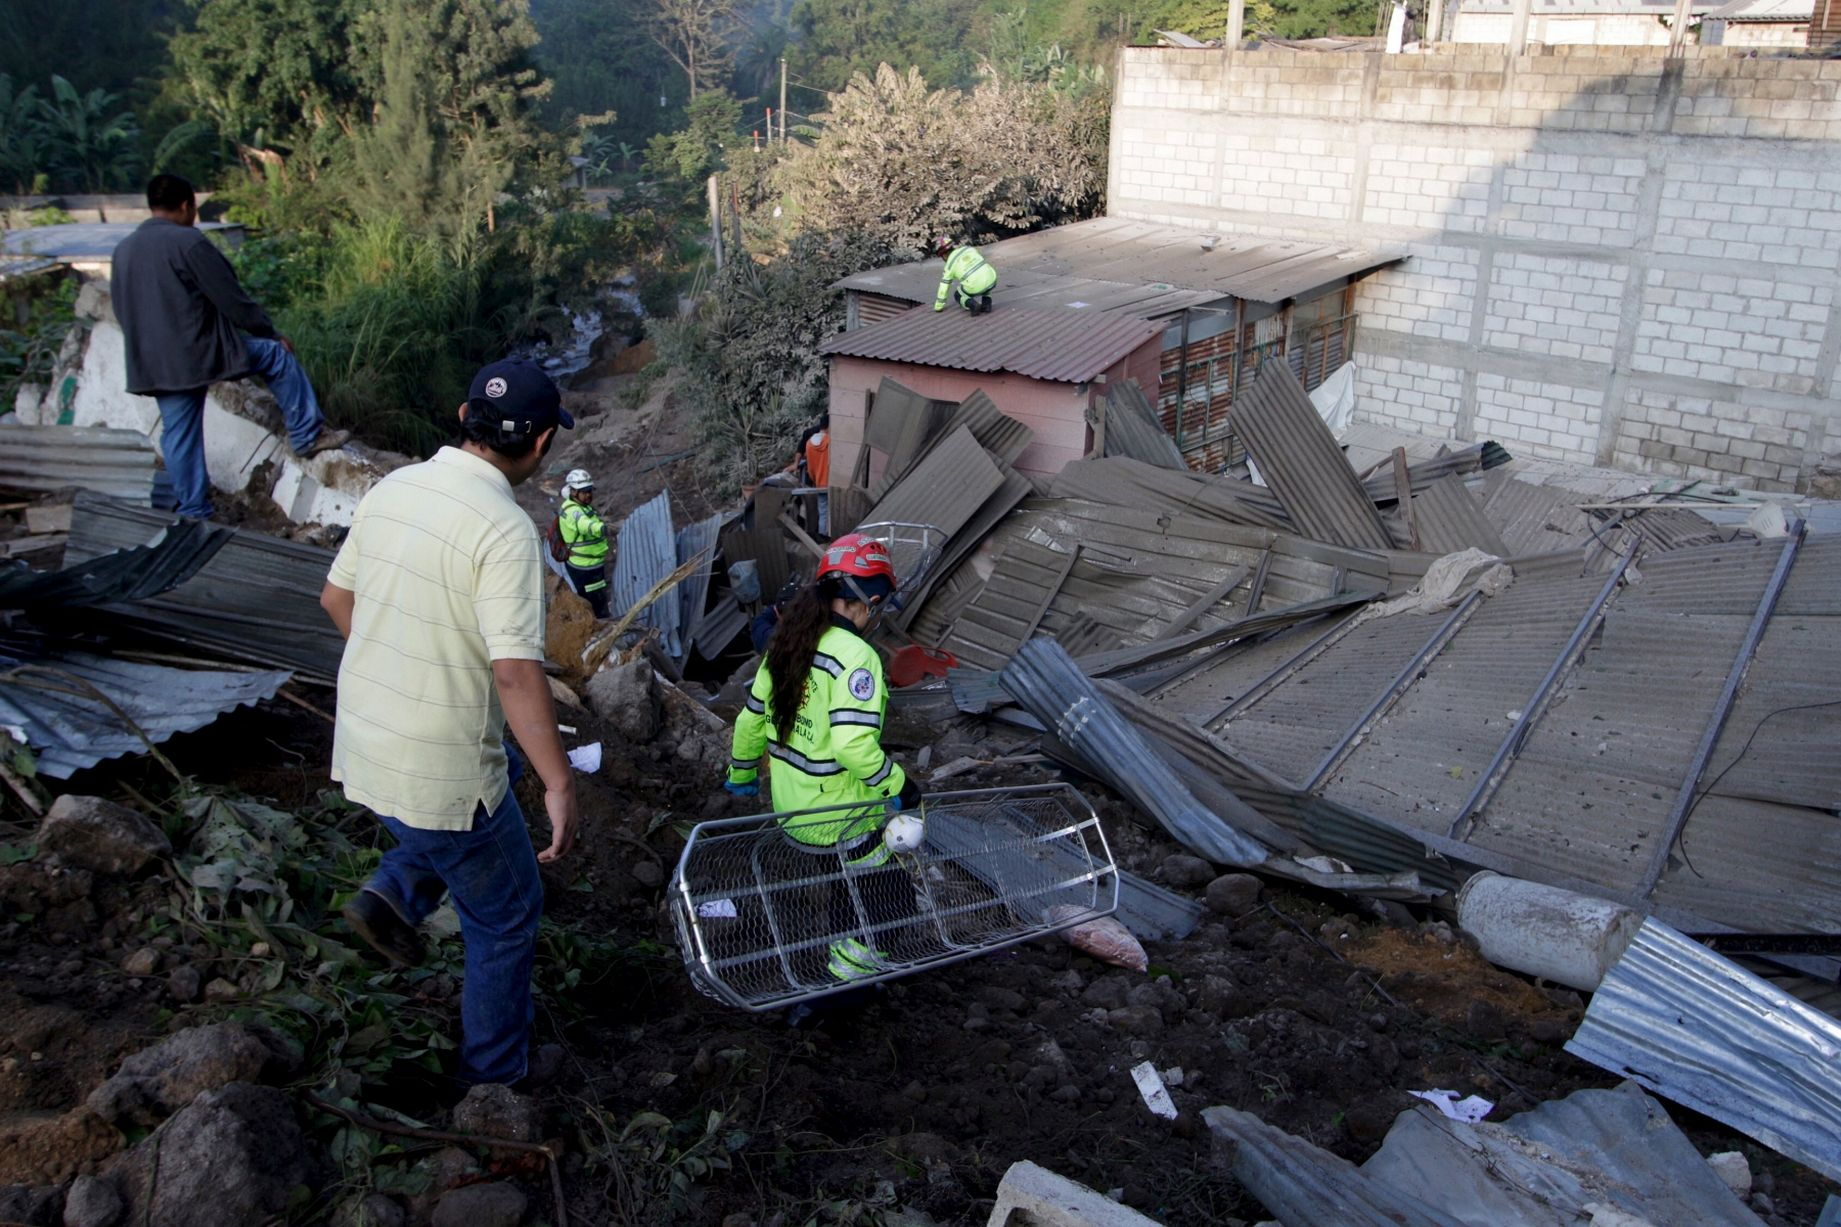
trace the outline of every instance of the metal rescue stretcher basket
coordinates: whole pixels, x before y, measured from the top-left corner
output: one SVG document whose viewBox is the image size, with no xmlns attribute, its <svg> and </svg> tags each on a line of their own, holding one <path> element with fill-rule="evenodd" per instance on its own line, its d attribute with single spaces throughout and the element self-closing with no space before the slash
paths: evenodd
<svg viewBox="0 0 1841 1227">
<path fill-rule="evenodd" d="M 696 988 L 721 1002 L 753 1011 L 769 1010 L 956 962 L 1109 915 L 1118 905 L 1119 873 L 1092 805 L 1069 785 L 932 794 L 922 806 L 927 836 L 919 849 L 869 869 L 847 867 L 845 855 L 862 856 L 868 842 L 849 852 L 798 845 L 780 830 L 784 815 L 768 814 L 700 823 L 692 830 L 669 888 L 670 907 L 685 963 Z M 853 939 L 876 952 L 876 972 L 843 982 L 830 971 L 832 944 Z M 802 817 L 862 811 L 858 805 L 800 812 Z"/>
</svg>

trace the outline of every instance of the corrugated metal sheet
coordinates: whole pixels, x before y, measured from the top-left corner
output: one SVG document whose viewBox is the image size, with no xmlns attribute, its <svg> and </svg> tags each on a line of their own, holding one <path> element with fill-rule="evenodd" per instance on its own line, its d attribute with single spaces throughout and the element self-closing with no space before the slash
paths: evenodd
<svg viewBox="0 0 1841 1227">
<path fill-rule="evenodd" d="M 1123 456 L 1166 469 L 1187 471 L 1186 463 L 1174 440 L 1165 433 L 1150 402 L 1135 379 L 1127 379 L 1111 387 L 1105 400 L 1104 453 L 1107 457 Z"/>
<path fill-rule="evenodd" d="M 1002 413 L 983 391 L 975 391 L 951 412 L 941 432 L 941 437 L 948 435 L 960 426 L 968 427 L 976 440 L 1002 464 L 1011 466 L 1034 439 L 1034 431 L 1026 425 Z"/>
<path fill-rule="evenodd" d="M 0 426 L 0 488 L 26 493 L 50 492 L 75 486 L 145 506 L 150 505 L 156 466 L 156 452 L 150 440 L 138 431 L 93 427 L 14 425 Z"/>
<path fill-rule="evenodd" d="M 1393 545 L 1375 509 L 1297 378 L 1284 363 L 1266 363 L 1234 408 L 1232 420 L 1235 433 L 1242 438 L 1273 492 L 1277 495 L 1300 532 L 1313 539 L 1351 547 L 1387 550 Z"/>
<path fill-rule="evenodd" d="M 869 446 L 883 453 L 888 460 L 872 496 L 878 498 L 911 469 L 925 452 L 929 444 L 939 437 L 946 421 L 955 408 L 952 402 L 927 398 L 886 376 L 881 380 L 872 402 L 865 436 Z"/>
<path fill-rule="evenodd" d="M 1610 1090 L 1585 1089 L 1499 1122 L 1468 1124 L 1447 1119 L 1429 1105 L 1419 1104 L 1397 1116 L 1379 1151 L 1360 1168 L 1227 1108 L 1208 1109 L 1203 1114 L 1212 1131 L 1235 1146 L 1235 1172 L 1286 1225 L 1356 1222 L 1331 1206 L 1365 1205 L 1406 1224 L 1445 1220 L 1498 1227 L 1546 1227 L 1592 1220 L 1600 1208 L 1623 1213 L 1633 1221 L 1683 1227 L 1761 1227 L 1761 1220 L 1743 1205 L 1661 1107 L 1632 1082 Z"/>
<path fill-rule="evenodd" d="M 1014 540 L 993 559 L 992 574 L 955 623 L 941 646 L 966 666 L 993 670 L 1000 668 L 1040 624 L 1045 611 L 1067 577 L 1077 556 L 1075 551 L 1060 552 L 1028 540 Z"/>
<path fill-rule="evenodd" d="M 706 613 L 697 626 L 693 646 L 699 655 L 706 659 L 714 659 L 742 634 L 750 620 L 746 612 L 741 609 L 732 593 L 725 593 Z"/>
<path fill-rule="evenodd" d="M 130 662 L 80 653 L 34 654 L 0 644 L 0 725 L 21 725 L 35 754 L 38 773 L 61 780 L 107 759 L 146 752 L 147 741 L 159 744 L 178 734 L 202 728 L 229 710 L 270 698 L 290 679 L 287 671 L 234 672 L 190 670 Z"/>
<path fill-rule="evenodd" d="M 1802 547 L 1675 841 L 1670 815 L 1783 550 L 1781 543 L 1746 541 L 1646 556 L 1611 594 L 1576 659 L 1562 666 L 1543 706 L 1529 706 L 1605 587 L 1603 576 L 1581 573 L 1582 554 L 1519 563 L 1510 588 L 1481 602 L 1360 739 L 1321 786 L 1323 796 L 1453 850 L 1472 849 L 1477 862 L 1619 901 L 1649 902 L 1712 928 L 1790 932 L 1841 932 L 1831 901 L 1841 895 L 1841 844 L 1833 840 L 1833 812 L 1841 806 L 1840 709 L 1829 707 L 1841 686 L 1841 540 L 1816 537 Z M 1361 711 L 1414 661 L 1435 619 L 1402 613 L 1326 640 L 1327 622 L 1297 628 L 1218 664 L 1204 663 L 1156 695 L 1156 702 L 1211 727 L 1225 715 L 1224 741 L 1266 771 L 1303 780 Z M 1504 745 L 1512 745 L 1494 792 L 1479 789 Z M 1470 824 L 1444 842 L 1473 795 L 1483 799 Z M 1320 654 L 1289 670 L 1285 662 L 1320 643 Z M 1529 709 L 1536 711 L 1518 745 L 1509 739 Z M 1662 876 L 1652 893 L 1644 884 L 1657 864 Z"/>
<path fill-rule="evenodd" d="M 720 513 L 703 520 L 685 525 L 678 533 L 676 543 L 678 565 L 683 565 L 695 557 L 702 558 L 703 565 L 688 576 L 680 585 L 681 602 L 680 625 L 686 654 L 696 641 L 697 631 L 705 613 L 709 595 L 711 572 L 724 518 Z"/>
<path fill-rule="evenodd" d="M 1049 309 L 1120 311 L 1148 319 L 1165 319 L 1191 307 L 1217 302 L 1221 296 L 1212 290 L 1187 290 L 1163 283 L 1136 283 L 1054 275 L 1022 269 L 1000 269 L 1000 282 L 994 292 L 994 303 L 1004 306 L 1034 306 Z M 832 288 L 854 288 L 859 296 L 858 326 L 863 326 L 918 304 L 932 305 L 942 266 L 938 259 L 859 273 L 838 283 Z"/>
<path fill-rule="evenodd" d="M 1231 523 L 1290 530 L 1289 516 L 1270 492 L 1248 482 L 1224 476 L 1210 476 L 1175 468 L 1166 468 L 1124 455 L 1070 463 L 1051 479 L 1051 496 L 1196 516 L 1213 517 Z"/>
<path fill-rule="evenodd" d="M 1274 305 L 1337 284 L 1399 261 L 1399 254 L 1296 241 L 1278 241 L 1243 235 L 1225 235 L 1114 218 L 1095 218 L 985 245 L 980 251 L 999 273 L 999 294 L 1012 284 L 1027 284 L 1030 276 L 1089 279 L 1120 285 L 1210 292 L 1213 297 L 1236 297 Z M 932 301 L 942 265 L 937 259 L 856 275 L 837 283 L 837 288 L 865 289 L 918 302 Z"/>
<path fill-rule="evenodd" d="M 931 525 L 941 530 L 949 541 L 965 527 L 990 498 L 1004 486 L 1004 475 L 967 427 L 962 426 L 926 454 L 874 507 L 865 518 L 865 523 L 903 523 Z"/>
<path fill-rule="evenodd" d="M 669 576 L 677 567 L 677 542 L 673 532 L 671 504 L 668 490 L 632 511 L 619 531 L 613 576 L 611 611 L 616 618 L 623 617 L 655 586 Z M 681 598 L 668 592 L 645 608 L 634 624 L 656 630 L 666 651 L 676 660 L 684 657 L 680 628 Z"/>
<path fill-rule="evenodd" d="M 1010 372 L 1041 380 L 1077 384 L 1089 381 L 1161 334 L 1162 326 L 1128 314 L 1006 306 L 980 316 L 956 308 L 940 312 L 920 307 L 886 321 L 826 338 L 818 347 L 822 354 L 865 358 L 985 373 Z"/>
<path fill-rule="evenodd" d="M 1508 556 L 1507 545 L 1486 515 L 1483 505 L 1470 491 L 1461 477 L 1452 474 L 1433 482 L 1411 499 L 1413 523 L 1417 533 L 1416 548 L 1439 556 L 1474 547 L 1499 557 Z"/>
<path fill-rule="evenodd" d="M 19 563 L 0 570 L 0 609 L 56 612 L 118 602 L 144 600 L 165 592 L 193 577 L 231 538 L 230 529 L 200 521 L 181 521 L 162 533 L 152 544 L 110 553 L 56 572 L 37 572 Z"/>
<path fill-rule="evenodd" d="M 1034 487 L 1027 477 L 1005 466 L 1002 470 L 1002 483 L 958 533 L 948 541 L 933 569 L 921 585 L 904 595 L 904 604 L 900 615 L 902 627 L 910 628 L 925 616 L 932 619 L 934 602 L 931 596 L 947 577 L 955 576 L 968 564 L 970 556 L 1002 521 L 1025 499 L 1034 492 Z M 955 586 L 954 592 L 962 592 L 964 588 Z"/>
<path fill-rule="evenodd" d="M 231 538 L 192 577 L 169 592 L 148 599 L 105 607 L 111 626 L 127 625 L 176 642 L 201 646 L 227 658 L 287 667 L 306 677 L 329 682 L 335 679 L 345 643 L 318 602 L 334 552 L 245 530 L 231 530 Z M 65 556 L 66 566 L 88 562 L 110 552 L 148 545 L 180 521 L 176 517 L 87 492 L 78 496 Z"/>
<path fill-rule="evenodd" d="M 1583 500 L 1579 495 L 1552 487 L 1536 485 L 1505 476 L 1492 475 L 1492 482 L 1485 501 L 1485 513 L 1498 531 L 1510 556 L 1534 555 L 1580 547 L 1592 539 L 1592 523 L 1586 514 L 1576 505 Z"/>
<path fill-rule="evenodd" d="M 1841 1024 L 1652 918 L 1610 971 L 1592 999 L 1581 1027 L 1566 1045 L 1567 1051 L 1744 1133 L 1832 1179 L 1841 1181 Z"/>
<path fill-rule="evenodd" d="M 0 249 L 9 254 L 43 256 L 65 263 L 108 261 L 117 245 L 138 227 L 136 222 L 77 222 L 0 231 Z M 244 228 L 241 223 L 201 222 L 197 227 L 203 231 L 239 236 Z"/>
<path fill-rule="evenodd" d="M 1000 676 L 1001 683 L 1021 705 L 1097 769 L 1108 784 L 1153 817 L 1181 844 L 1216 864 L 1256 866 L 1267 860 L 1266 849 L 1202 805 L 1161 759 L 1145 739 L 1096 688 L 1062 647 L 1052 639 L 1037 638 L 1023 645 Z"/>
</svg>

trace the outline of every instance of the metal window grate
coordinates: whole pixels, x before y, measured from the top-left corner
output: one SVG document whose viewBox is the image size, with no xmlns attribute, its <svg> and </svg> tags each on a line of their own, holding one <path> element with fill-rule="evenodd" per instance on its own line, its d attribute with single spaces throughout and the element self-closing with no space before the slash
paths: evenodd
<svg viewBox="0 0 1841 1227">
<path fill-rule="evenodd" d="M 936 794 L 923 806 L 928 839 L 916 853 L 896 855 L 880 867 L 858 868 L 846 863 L 880 846 L 878 832 L 853 847 L 799 845 L 782 825 L 832 823 L 862 812 L 862 807 L 835 807 L 792 815 L 767 814 L 702 823 L 692 830 L 670 886 L 670 908 L 687 968 L 697 989 L 724 1003 L 759 1012 L 956 962 L 1111 914 L 1118 905 L 1119 874 L 1092 806 L 1069 785 Z M 875 953 L 875 971 L 846 980 L 832 970 L 837 946 L 853 942 Z"/>
</svg>

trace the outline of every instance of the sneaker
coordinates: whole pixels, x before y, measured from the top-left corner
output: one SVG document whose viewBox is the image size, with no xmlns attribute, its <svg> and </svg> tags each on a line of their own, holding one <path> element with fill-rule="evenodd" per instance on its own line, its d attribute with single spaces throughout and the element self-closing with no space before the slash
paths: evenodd
<svg viewBox="0 0 1841 1227">
<path fill-rule="evenodd" d="M 353 438 L 351 430 L 322 428 L 319 434 L 304 450 L 296 453 L 301 456 L 309 456 L 325 451 L 341 448 Z"/>
<path fill-rule="evenodd" d="M 426 947 L 421 937 L 379 893 L 366 888 L 361 890 L 342 908 L 342 914 L 349 927 L 388 961 L 397 967 L 415 967 L 426 958 Z"/>
<path fill-rule="evenodd" d="M 830 944 L 828 969 L 834 978 L 847 982 L 878 974 L 887 969 L 888 953 L 874 950 L 852 937 Z"/>
</svg>

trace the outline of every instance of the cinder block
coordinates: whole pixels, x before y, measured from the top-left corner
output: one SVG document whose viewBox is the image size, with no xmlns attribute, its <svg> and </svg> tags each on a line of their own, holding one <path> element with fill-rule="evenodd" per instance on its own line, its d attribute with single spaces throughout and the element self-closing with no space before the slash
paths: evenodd
<svg viewBox="0 0 1841 1227">
<path fill-rule="evenodd" d="M 1011 1165 L 999 1185 L 997 1199 L 986 1227 L 1159 1227 L 1155 1221 L 1090 1189 L 1026 1160 Z"/>
</svg>

